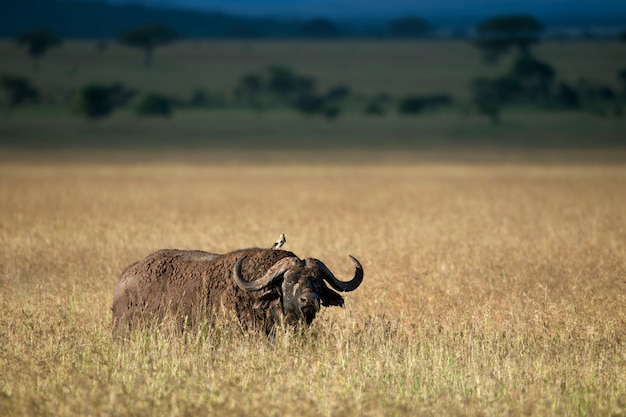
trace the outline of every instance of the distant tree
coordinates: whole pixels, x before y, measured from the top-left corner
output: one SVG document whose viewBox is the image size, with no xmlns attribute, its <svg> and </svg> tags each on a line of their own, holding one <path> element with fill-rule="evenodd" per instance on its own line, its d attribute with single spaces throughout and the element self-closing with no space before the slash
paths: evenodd
<svg viewBox="0 0 626 417">
<path fill-rule="evenodd" d="M 26 46 L 28 53 L 33 59 L 33 64 L 36 72 L 39 68 L 39 59 L 51 48 L 59 45 L 63 42 L 57 35 L 44 28 L 40 28 L 35 30 L 23 33 L 15 40 L 18 44 Z"/>
<path fill-rule="evenodd" d="M 75 103 L 74 108 L 77 113 L 89 118 L 98 118 L 108 116 L 115 108 L 123 106 L 129 103 L 136 94 L 136 90 L 128 89 L 123 84 L 117 83 L 112 85 L 94 84 L 90 84 L 83 87 L 78 93 Z"/>
<path fill-rule="evenodd" d="M 299 96 L 315 94 L 316 88 L 316 82 L 314 78 L 305 76 L 297 76 L 295 82 L 295 94 Z"/>
<path fill-rule="evenodd" d="M 297 110 L 305 114 L 310 115 L 319 114 L 324 112 L 326 103 L 323 97 L 315 95 L 303 95 L 296 98 L 292 106 Z"/>
<path fill-rule="evenodd" d="M 294 71 L 287 67 L 279 66 L 273 66 L 268 68 L 268 72 L 267 89 L 275 95 L 285 100 L 289 100 L 301 96 L 309 96 L 315 93 L 316 87 L 316 83 L 313 78 L 304 76 L 297 75 Z"/>
<path fill-rule="evenodd" d="M 599 116 L 622 116 L 621 101 L 618 93 L 609 86 L 589 79 L 582 78 L 578 80 L 576 87 L 584 110 Z"/>
<path fill-rule="evenodd" d="M 109 87 L 101 84 L 91 84 L 82 88 L 78 93 L 75 105 L 75 111 L 80 114 L 93 119 L 103 117 L 108 115 L 113 111 L 114 105 L 111 96 Z"/>
<path fill-rule="evenodd" d="M 142 49 L 144 52 L 144 61 L 146 66 L 150 66 L 153 59 L 154 50 L 159 47 L 172 42 L 178 37 L 173 30 L 166 26 L 161 24 L 151 24 L 128 30 L 119 36 L 119 42 L 126 46 L 138 48 Z"/>
<path fill-rule="evenodd" d="M 398 110 L 401 114 L 410 115 L 418 114 L 424 110 L 435 110 L 445 106 L 451 105 L 453 101 L 452 97 L 448 94 L 442 93 L 437 94 L 415 95 L 404 97 L 399 103 Z"/>
<path fill-rule="evenodd" d="M 578 85 L 578 89 L 585 99 L 600 101 L 607 101 L 614 100 L 617 96 L 617 95 L 612 88 L 606 85 L 597 83 L 595 81 L 589 80 L 583 78 L 579 80 Z"/>
<path fill-rule="evenodd" d="M 268 76 L 267 87 L 269 91 L 277 96 L 285 98 L 296 91 L 297 77 L 293 71 L 289 68 L 281 66 L 273 66 L 268 68 Z"/>
<path fill-rule="evenodd" d="M 343 85 L 338 85 L 331 88 L 326 94 L 326 99 L 333 101 L 340 101 L 345 99 L 349 96 L 351 92 L 350 87 Z"/>
<path fill-rule="evenodd" d="M 320 18 L 316 18 L 305 22 L 301 27 L 300 32 L 303 37 L 312 38 L 336 38 L 340 36 L 340 30 L 336 24 L 329 20 Z"/>
<path fill-rule="evenodd" d="M 544 62 L 527 55 L 523 55 L 516 59 L 513 64 L 510 74 L 511 77 L 518 81 L 523 92 L 527 98 L 535 100 L 541 98 L 545 98 L 550 95 L 552 83 L 555 77 L 555 71 L 550 65 Z"/>
<path fill-rule="evenodd" d="M 429 22 L 421 18 L 412 16 L 392 20 L 387 23 L 387 26 L 390 36 L 397 38 L 422 38 L 432 34 L 433 29 Z"/>
<path fill-rule="evenodd" d="M 530 46 L 539 42 L 540 35 L 544 28 L 541 23 L 531 16 L 523 15 L 508 15 L 494 17 L 481 22 L 476 29 L 476 45 L 483 50 L 485 60 L 489 62 L 496 62 L 501 56 L 512 49 L 516 49 L 523 55 L 528 55 L 530 51 Z"/>
<path fill-rule="evenodd" d="M 5 75 L 0 78 L 0 86 L 5 92 L 8 97 L 7 113 L 11 113 L 14 108 L 23 103 L 30 101 L 37 101 L 39 98 L 39 92 L 33 87 L 28 79 L 16 76 L 9 75 Z"/>
<path fill-rule="evenodd" d="M 626 42 L 626 30 L 622 30 L 618 35 L 618 39 L 623 42 Z"/>
<path fill-rule="evenodd" d="M 408 96 L 399 101 L 398 108 L 399 113 L 406 115 L 414 115 L 420 113 L 424 108 L 424 104 L 420 97 L 416 96 Z"/>
<path fill-rule="evenodd" d="M 235 88 L 234 93 L 236 97 L 248 105 L 254 107 L 258 107 L 259 103 L 259 98 L 263 90 L 263 80 L 261 74 L 252 73 L 242 75 L 238 84 Z"/>
</svg>

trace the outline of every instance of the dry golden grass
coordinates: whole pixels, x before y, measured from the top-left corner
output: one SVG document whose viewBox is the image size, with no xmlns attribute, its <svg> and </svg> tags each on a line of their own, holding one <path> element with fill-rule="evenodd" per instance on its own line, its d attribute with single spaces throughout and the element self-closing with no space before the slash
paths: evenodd
<svg viewBox="0 0 626 417">
<path fill-rule="evenodd" d="M 440 415 L 625 415 L 626 411 L 626 169 L 625 165 L 457 165 L 435 164 L 324 166 L 253 166 L 164 163 L 142 164 L 4 164 L 0 173 L 0 415 L 129 416 L 267 415 L 271 416 Z M 110 339 L 110 310 L 113 286 L 123 266 L 163 247 L 190 248 L 221 252 L 247 246 L 269 246 L 282 231 L 289 237 L 286 248 L 300 255 L 320 258 L 341 277 L 353 272 L 347 253 L 360 258 L 366 273 L 362 287 L 346 296 L 346 309 L 326 309 L 305 334 L 279 333 L 273 344 L 258 335 L 242 333 L 234 322 L 174 337 L 149 329 L 137 333 L 125 344 Z"/>
</svg>

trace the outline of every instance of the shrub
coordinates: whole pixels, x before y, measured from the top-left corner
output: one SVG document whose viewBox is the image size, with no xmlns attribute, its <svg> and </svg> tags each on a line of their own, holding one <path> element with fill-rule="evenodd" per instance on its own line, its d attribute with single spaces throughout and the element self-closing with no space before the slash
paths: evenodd
<svg viewBox="0 0 626 417">
<path fill-rule="evenodd" d="M 398 110 L 401 114 L 412 115 L 419 113 L 425 109 L 429 109 L 433 110 L 445 106 L 452 104 L 453 100 L 451 96 L 447 94 L 432 94 L 428 95 L 419 95 L 404 97 L 399 103 Z"/>
<path fill-rule="evenodd" d="M 412 115 L 419 113 L 423 110 L 423 103 L 420 97 L 410 96 L 412 97 L 407 97 L 401 100 L 398 106 L 398 110 L 401 114 Z"/>
<path fill-rule="evenodd" d="M 28 79 L 21 77 L 9 75 L 5 75 L 0 78 L 0 86 L 6 93 L 8 97 L 8 108 L 10 112 L 15 107 L 28 101 L 35 102 L 39 100 L 39 92 L 33 87 Z"/>
<path fill-rule="evenodd" d="M 269 75 L 267 85 L 268 90 L 278 97 L 285 97 L 295 92 L 297 82 L 297 78 L 293 71 L 287 67 L 273 66 L 268 69 Z"/>
<path fill-rule="evenodd" d="M 152 93 L 143 97 L 139 102 L 136 109 L 136 113 L 141 116 L 161 116 L 166 117 L 171 115 L 172 111 L 171 100 L 164 96 L 156 93 Z"/>
<path fill-rule="evenodd" d="M 252 73 L 248 74 L 244 74 L 240 79 L 239 84 L 235 88 L 234 93 L 235 97 L 245 100 L 249 104 L 256 104 L 257 100 L 263 89 L 263 80 L 261 75 Z"/>
<path fill-rule="evenodd" d="M 584 110 L 600 116 L 622 116 L 621 104 L 618 95 L 611 87 L 586 79 L 580 79 L 577 85 L 577 91 L 580 97 L 581 102 L 581 106 Z"/>
<path fill-rule="evenodd" d="M 75 105 L 75 110 L 76 112 L 89 118 L 97 118 L 107 116 L 112 112 L 114 107 L 110 87 L 98 84 L 91 84 L 82 88 L 78 93 Z"/>
<path fill-rule="evenodd" d="M 323 112 L 326 104 L 324 98 L 320 97 L 316 95 L 302 95 L 296 99 L 293 105 L 295 109 L 303 113 L 308 114 L 315 114 Z"/>
<path fill-rule="evenodd" d="M 532 16 L 524 15 L 503 15 L 490 18 L 480 23 L 476 28 L 476 46 L 483 50 L 484 58 L 487 62 L 495 63 L 503 55 L 512 49 L 517 49 L 522 57 L 530 55 L 530 47 L 539 42 L 541 33 L 544 29 L 543 25 Z"/>
<path fill-rule="evenodd" d="M 330 100 L 334 100 L 338 101 L 346 99 L 350 94 L 350 89 L 348 86 L 342 85 L 337 85 L 329 90 L 326 95 L 326 99 Z"/>
<path fill-rule="evenodd" d="M 119 82 L 110 86 L 98 84 L 90 84 L 84 87 L 79 91 L 76 99 L 75 108 L 76 112 L 90 118 L 94 118 L 103 117 L 109 115 L 115 108 L 123 106 L 129 103 L 136 94 L 135 90 L 129 89 Z"/>
<path fill-rule="evenodd" d="M 267 90 L 276 97 L 284 101 L 289 102 L 294 100 L 298 100 L 303 96 L 313 96 L 316 92 L 316 81 L 313 77 L 301 76 L 289 68 L 280 66 L 268 67 L 268 77 L 266 82 L 261 84 L 266 86 Z"/>
<path fill-rule="evenodd" d="M 514 61 L 509 77 L 518 82 L 521 87 L 521 92 L 526 100 L 535 101 L 549 96 L 552 84 L 555 77 L 555 70 L 548 64 L 528 56 L 522 56 Z"/>
</svg>

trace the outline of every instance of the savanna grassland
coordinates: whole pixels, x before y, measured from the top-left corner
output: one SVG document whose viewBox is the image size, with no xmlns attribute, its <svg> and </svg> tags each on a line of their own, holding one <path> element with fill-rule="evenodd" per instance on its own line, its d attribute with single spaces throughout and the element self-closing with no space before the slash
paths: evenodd
<svg viewBox="0 0 626 417">
<path fill-rule="evenodd" d="M 626 409 L 626 169 L 621 164 L 457 164 L 435 163 L 391 164 L 265 164 L 101 163 L 4 163 L 0 168 L 0 368 L 0 415 L 26 415 L 277 415 L 624 415 Z M 236 323 L 225 323 L 177 337 L 146 329 L 122 344 L 111 339 L 111 301 L 117 275 L 127 264 L 161 247 L 193 248 L 221 252 L 242 247 L 270 245 L 281 231 L 288 235 L 288 250 L 322 259 L 341 278 L 353 273 L 347 254 L 358 256 L 366 270 L 363 286 L 346 296 L 346 309 L 325 309 L 306 333 L 280 332 L 274 341 L 241 331 Z"/>
<path fill-rule="evenodd" d="M 0 416 L 219 416 L 610 415 L 626 415 L 626 118 L 552 109 L 506 108 L 498 125 L 473 111 L 467 86 L 474 76 L 499 74 L 505 66 L 488 67 L 468 42 L 182 42 L 156 50 L 154 66 L 145 69 L 140 52 L 113 44 L 101 51 L 91 42 L 68 41 L 47 53 L 36 72 L 26 53 L 11 42 L 0 41 L 0 73 L 22 74 L 41 92 L 41 101 L 0 113 Z M 117 276 L 129 264 L 160 248 L 201 249 L 218 253 L 251 246 L 269 247 L 280 233 L 287 233 L 287 248 L 300 256 L 320 258 L 340 278 L 354 272 L 348 254 L 358 257 L 365 270 L 364 283 L 346 296 L 346 309 L 325 308 L 306 332 L 280 331 L 272 342 L 229 321 L 174 336 L 156 328 L 139 330 L 125 343 L 111 338 L 111 304 Z M 187 100 L 197 87 L 228 97 L 244 73 L 262 71 L 270 65 L 284 65 L 316 79 L 321 89 L 346 83 L 353 93 L 343 113 L 334 120 L 304 116 L 288 108 L 271 108 L 261 111 L 229 105 L 218 108 L 177 108 L 170 118 L 139 118 L 129 106 L 95 121 L 71 113 L 75 93 L 87 83 L 121 83 L 142 93 L 154 91 Z M 621 92 L 615 73 L 626 66 L 625 45 L 611 42 L 546 42 L 533 49 L 537 56 L 550 62 L 563 80 L 591 79 Z M 383 116 L 366 117 L 360 109 L 364 96 L 451 93 L 456 101 L 449 109 L 408 117 L 391 110 Z"/>
</svg>

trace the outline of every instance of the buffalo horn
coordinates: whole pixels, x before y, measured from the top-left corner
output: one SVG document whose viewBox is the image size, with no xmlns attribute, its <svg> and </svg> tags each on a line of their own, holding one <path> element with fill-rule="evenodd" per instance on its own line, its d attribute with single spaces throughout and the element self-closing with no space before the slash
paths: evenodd
<svg viewBox="0 0 626 417">
<path fill-rule="evenodd" d="M 317 266 L 322 272 L 325 281 L 334 289 L 341 292 L 349 292 L 354 290 L 359 287 L 363 279 L 363 269 L 359 261 L 351 255 L 348 255 L 356 267 L 356 270 L 353 278 L 349 281 L 341 281 L 336 278 L 332 272 L 328 269 L 324 263 L 316 259 L 314 260 Z"/>
<path fill-rule="evenodd" d="M 288 270 L 300 261 L 297 257 L 290 257 L 284 258 L 275 263 L 261 278 L 251 281 L 247 281 L 243 279 L 241 272 L 242 263 L 245 257 L 246 256 L 241 256 L 236 262 L 233 268 L 233 278 L 238 287 L 244 290 L 253 291 L 262 289 L 268 286 L 281 277 Z"/>
</svg>

